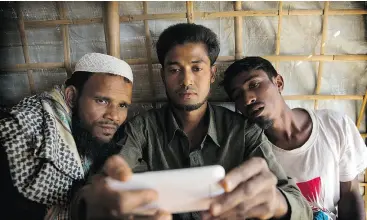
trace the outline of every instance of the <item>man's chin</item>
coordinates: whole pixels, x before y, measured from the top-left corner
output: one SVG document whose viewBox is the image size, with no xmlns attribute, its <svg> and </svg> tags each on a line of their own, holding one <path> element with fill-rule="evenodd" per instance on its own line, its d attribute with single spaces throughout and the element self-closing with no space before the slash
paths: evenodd
<svg viewBox="0 0 367 220">
<path fill-rule="evenodd" d="M 111 142 L 112 138 L 113 140 L 113 135 L 109 135 L 97 134 L 98 135 L 93 135 L 95 140 L 98 141 L 99 144 L 105 144 Z"/>
<path fill-rule="evenodd" d="M 204 105 L 206 101 L 206 100 L 202 102 L 197 103 L 199 102 L 194 103 L 196 102 L 173 102 L 171 101 L 172 104 L 176 109 L 186 111 L 193 111 L 198 109 Z"/>
</svg>

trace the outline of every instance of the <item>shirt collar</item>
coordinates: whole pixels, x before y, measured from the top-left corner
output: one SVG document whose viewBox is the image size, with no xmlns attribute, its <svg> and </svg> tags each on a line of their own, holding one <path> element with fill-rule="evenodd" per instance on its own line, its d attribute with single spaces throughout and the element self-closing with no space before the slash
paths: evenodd
<svg viewBox="0 0 367 220">
<path fill-rule="evenodd" d="M 178 130 L 182 132 L 183 132 L 178 123 L 176 119 L 172 110 L 172 107 L 167 104 L 166 109 L 167 107 L 166 116 L 166 122 L 167 132 L 169 143 L 172 141 Z M 217 129 L 214 110 L 209 102 L 206 114 L 209 114 L 209 123 L 208 130 L 207 134 L 218 147 L 220 147 L 219 141 L 218 140 Z"/>
</svg>

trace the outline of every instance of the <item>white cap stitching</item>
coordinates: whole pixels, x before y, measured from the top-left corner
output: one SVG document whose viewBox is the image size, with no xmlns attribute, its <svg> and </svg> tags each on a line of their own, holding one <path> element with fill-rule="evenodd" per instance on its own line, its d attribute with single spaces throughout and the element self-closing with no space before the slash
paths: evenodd
<svg viewBox="0 0 367 220">
<path fill-rule="evenodd" d="M 125 77 L 131 81 L 132 83 L 133 81 L 133 76 L 131 67 L 124 61 L 115 57 L 109 55 L 98 53 L 90 53 L 85 55 L 77 62 L 73 75 L 75 72 L 82 71 L 96 73 L 108 73 Z"/>
</svg>

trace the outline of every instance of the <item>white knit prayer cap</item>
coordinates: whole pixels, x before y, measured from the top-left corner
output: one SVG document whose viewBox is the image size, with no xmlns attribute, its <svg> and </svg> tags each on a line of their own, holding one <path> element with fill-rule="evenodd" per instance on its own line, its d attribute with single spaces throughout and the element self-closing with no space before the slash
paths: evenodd
<svg viewBox="0 0 367 220">
<path fill-rule="evenodd" d="M 122 76 L 128 79 L 132 82 L 133 82 L 133 76 L 131 67 L 124 61 L 115 57 L 109 55 L 98 53 L 89 53 L 85 55 L 76 63 L 75 69 L 73 73 L 80 71 L 96 73 L 108 73 L 120 76 Z"/>
</svg>

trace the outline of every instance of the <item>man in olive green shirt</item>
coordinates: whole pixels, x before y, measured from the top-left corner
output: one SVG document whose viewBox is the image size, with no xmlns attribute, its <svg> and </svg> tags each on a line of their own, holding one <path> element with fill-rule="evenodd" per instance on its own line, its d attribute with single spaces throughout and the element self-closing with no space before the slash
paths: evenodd
<svg viewBox="0 0 367 220">
<path fill-rule="evenodd" d="M 209 29 L 199 25 L 191 24 L 177 24 L 166 29 L 161 35 L 157 43 L 157 54 L 162 67 L 161 73 L 169 102 L 161 108 L 151 110 L 144 114 L 137 116 L 128 123 L 125 128 L 125 138 L 118 143 L 123 147 L 120 154 L 123 158 L 114 156 L 107 161 L 104 167 L 105 174 L 124 181 L 131 176 L 131 169 L 135 169 L 144 162 L 146 165 L 143 171 L 151 171 L 182 168 L 219 164 L 223 166 L 227 173 L 226 177 L 220 182 L 225 190 L 224 194 L 214 199 L 208 211 L 197 213 L 186 213 L 172 216 L 176 219 L 220 219 L 224 218 L 235 219 L 282 219 L 303 220 L 312 219 L 312 213 L 307 203 L 294 183 L 288 179 L 283 170 L 275 160 L 270 144 L 259 127 L 246 121 L 243 117 L 222 107 L 212 105 L 207 102 L 211 85 L 215 81 L 216 68 L 214 64 L 219 53 L 219 44 L 216 35 Z M 104 177 L 100 176 L 92 182 L 91 186 L 86 186 L 80 198 L 84 201 L 85 207 L 84 212 L 88 218 L 122 218 L 128 216 L 137 207 L 155 200 L 157 196 L 153 190 L 142 190 L 115 192 L 106 186 Z M 153 218 L 170 218 L 170 214 L 159 212 Z"/>
</svg>

